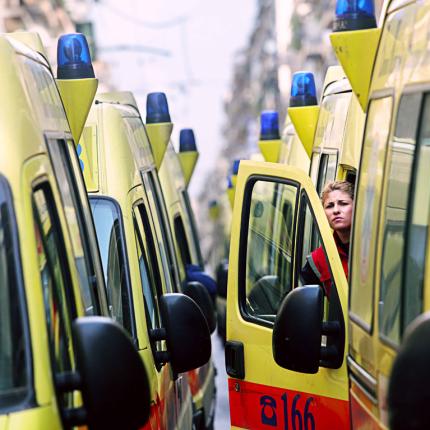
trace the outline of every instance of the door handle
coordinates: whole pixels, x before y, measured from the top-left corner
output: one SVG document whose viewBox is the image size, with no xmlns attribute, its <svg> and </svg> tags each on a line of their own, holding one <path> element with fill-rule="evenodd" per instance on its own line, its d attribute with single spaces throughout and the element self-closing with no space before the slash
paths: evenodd
<svg viewBox="0 0 430 430">
<path fill-rule="evenodd" d="M 225 345 L 225 355 L 226 371 L 228 375 L 234 378 L 241 379 L 245 378 L 244 350 L 244 346 L 242 342 L 234 341 L 227 341 Z"/>
</svg>

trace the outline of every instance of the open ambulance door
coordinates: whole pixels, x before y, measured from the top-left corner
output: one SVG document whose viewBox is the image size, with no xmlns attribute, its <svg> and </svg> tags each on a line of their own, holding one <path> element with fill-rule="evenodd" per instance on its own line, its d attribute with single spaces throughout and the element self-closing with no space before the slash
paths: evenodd
<svg viewBox="0 0 430 430">
<path fill-rule="evenodd" d="M 346 358 L 348 342 L 347 323 L 347 282 L 329 224 L 310 178 L 300 169 L 278 164 L 241 161 L 234 207 L 228 278 L 226 365 L 229 378 L 229 397 L 232 428 L 299 430 L 349 429 L 350 425 L 348 395 L 348 379 Z M 327 259 L 328 268 L 324 285 L 309 285 L 309 265 L 305 268 L 310 253 L 320 247 L 319 255 Z"/>
</svg>

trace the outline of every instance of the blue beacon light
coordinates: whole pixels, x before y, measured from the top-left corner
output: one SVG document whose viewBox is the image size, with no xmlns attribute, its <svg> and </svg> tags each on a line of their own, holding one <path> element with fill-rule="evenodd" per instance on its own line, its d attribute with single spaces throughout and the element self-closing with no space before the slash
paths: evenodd
<svg viewBox="0 0 430 430">
<path fill-rule="evenodd" d="M 146 123 L 149 124 L 166 123 L 170 123 L 171 121 L 167 99 L 165 93 L 159 92 L 155 92 L 153 93 L 149 93 L 147 97 L 146 112 Z"/>
<path fill-rule="evenodd" d="M 233 184 L 231 176 L 229 175 L 227 178 L 227 187 L 228 189 L 232 189 L 233 188 Z"/>
<path fill-rule="evenodd" d="M 182 129 L 180 132 L 179 152 L 186 152 L 197 151 L 197 150 L 194 133 L 192 129 L 188 128 L 189 129 Z"/>
<path fill-rule="evenodd" d="M 336 32 L 360 30 L 374 28 L 377 26 L 376 22 L 375 13 L 374 0 L 337 0 L 336 7 L 336 15 L 333 26 L 333 31 Z"/>
<path fill-rule="evenodd" d="M 313 74 L 309 72 L 297 72 L 293 75 L 292 82 L 290 102 L 290 107 L 300 107 L 317 105 L 316 90 L 314 78 Z"/>
<path fill-rule="evenodd" d="M 57 46 L 57 79 L 78 79 L 95 78 L 94 70 L 92 65 L 90 53 L 87 41 L 84 35 L 80 33 L 74 33 L 70 34 L 65 34 L 59 38 Z"/>
<path fill-rule="evenodd" d="M 241 160 L 239 159 L 235 159 L 237 160 L 234 160 L 233 164 L 232 173 L 233 175 L 237 175 L 238 173 L 240 162 Z"/>
<path fill-rule="evenodd" d="M 280 139 L 279 126 L 278 111 L 263 111 L 261 114 L 261 121 L 260 140 L 275 140 Z"/>
</svg>

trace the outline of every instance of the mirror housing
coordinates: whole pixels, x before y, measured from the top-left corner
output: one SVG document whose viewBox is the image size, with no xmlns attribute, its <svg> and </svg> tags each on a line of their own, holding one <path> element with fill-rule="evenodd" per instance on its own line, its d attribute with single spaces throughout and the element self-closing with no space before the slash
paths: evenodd
<svg viewBox="0 0 430 430">
<path fill-rule="evenodd" d="M 216 272 L 217 293 L 219 297 L 226 298 L 227 298 L 227 294 L 228 274 L 228 269 L 229 265 L 227 259 L 221 261 L 217 267 Z"/>
<path fill-rule="evenodd" d="M 393 430 L 415 430 L 427 428 L 430 421 L 430 411 L 429 407 L 430 395 L 429 389 L 430 381 L 430 312 L 418 317 L 409 327 L 406 332 L 403 343 L 394 362 L 389 382 L 388 393 L 389 427 Z"/>
<path fill-rule="evenodd" d="M 181 373 L 198 368 L 205 364 L 209 361 L 211 354 L 211 340 L 207 322 L 200 308 L 191 298 L 179 293 L 164 294 L 160 298 L 160 310 L 165 331 L 168 355 L 172 368 L 175 373 Z"/>
<path fill-rule="evenodd" d="M 183 293 L 187 296 L 194 300 L 200 308 L 202 312 L 205 317 L 209 330 L 211 334 L 215 331 L 216 325 L 216 318 L 215 313 L 214 304 L 211 298 L 207 289 L 199 282 L 194 281 L 186 283 L 183 289 Z"/>
<path fill-rule="evenodd" d="M 85 317 L 74 320 L 72 328 L 80 383 L 77 389 L 81 390 L 85 410 L 86 422 L 91 430 L 100 430 L 108 428 L 136 429 L 144 425 L 148 421 L 150 410 L 150 397 L 149 384 L 146 371 L 143 363 L 131 340 L 123 328 L 110 319 L 102 317 Z"/>
<path fill-rule="evenodd" d="M 272 341 L 272 348 L 273 356 L 277 364 L 282 367 L 294 371 L 313 374 L 318 372 L 321 355 L 321 345 L 323 321 L 324 297 L 323 289 L 318 285 L 298 287 L 289 292 L 282 302 L 276 317 L 273 330 Z"/>
</svg>

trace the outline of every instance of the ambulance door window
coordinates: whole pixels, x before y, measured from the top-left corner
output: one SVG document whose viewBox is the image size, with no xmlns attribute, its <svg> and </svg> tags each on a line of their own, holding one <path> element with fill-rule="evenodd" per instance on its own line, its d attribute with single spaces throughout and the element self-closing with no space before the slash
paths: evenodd
<svg viewBox="0 0 430 430">
<path fill-rule="evenodd" d="M 324 188 L 327 183 L 336 179 L 337 159 L 337 153 L 322 153 L 321 155 L 319 168 L 318 175 L 317 185 L 316 187 L 318 195 L 322 195 L 321 194 Z"/>
<path fill-rule="evenodd" d="M 184 205 L 190 224 L 192 235 L 196 250 L 199 265 L 203 268 L 204 265 L 200 247 L 199 235 L 198 234 L 197 227 L 195 219 L 194 214 L 188 192 L 186 189 L 181 191 L 181 195 Z"/>
<path fill-rule="evenodd" d="M 321 197 L 323 189 L 327 183 L 336 180 L 337 162 L 337 155 L 336 151 L 331 153 L 322 153 L 321 155 L 317 181 L 316 188 L 318 195 Z M 312 224 L 309 228 L 311 229 L 310 242 L 312 249 L 317 249 L 320 245 L 320 241 L 319 234 L 316 229 L 316 225 Z"/>
<path fill-rule="evenodd" d="M 76 316 L 76 311 L 66 251 L 64 247 L 64 241 L 59 220 L 51 190 L 46 182 L 34 188 L 33 197 L 34 225 L 37 244 L 39 270 L 42 284 L 44 303 L 51 359 L 54 375 L 74 371 L 74 364 L 71 329 L 71 322 Z M 59 394 L 59 401 L 63 407 L 72 406 L 73 399 L 71 393 Z"/>
<path fill-rule="evenodd" d="M 405 95 L 401 98 L 397 118 L 394 135 L 389 145 L 389 153 L 387 161 L 387 170 L 388 179 L 386 195 L 385 214 L 383 222 L 383 246 L 381 266 L 379 309 L 379 332 L 382 337 L 398 345 L 401 335 L 400 318 L 402 301 L 401 296 L 404 265 L 403 264 L 407 223 L 408 201 L 412 191 L 410 187 L 412 176 L 413 161 L 415 150 L 416 138 L 422 95 L 418 93 Z M 417 247 L 422 246 L 417 235 Z"/>
<path fill-rule="evenodd" d="M 90 197 L 90 203 L 93 215 L 103 268 L 107 292 L 107 296 L 110 315 L 130 333 L 134 339 L 136 339 L 130 280 L 128 270 L 128 263 L 125 244 L 121 211 L 118 204 L 112 199 L 104 197 Z"/>
<path fill-rule="evenodd" d="M 403 328 L 405 329 L 408 324 L 423 311 L 423 292 L 426 254 L 428 239 L 428 229 L 430 210 L 430 188 L 428 184 L 428 178 L 430 162 L 430 95 L 426 94 L 424 101 L 420 123 L 414 164 L 412 172 L 413 176 L 411 184 L 409 211 L 407 218 L 406 244 L 404 261 L 403 296 L 404 303 L 403 318 Z"/>
<path fill-rule="evenodd" d="M 185 229 L 182 219 L 179 215 L 174 218 L 174 227 L 176 242 L 180 252 L 182 263 L 185 269 L 186 265 L 192 264 L 190 251 L 188 245 Z"/>
<path fill-rule="evenodd" d="M 9 187 L 5 179 L 0 176 L 0 414 L 16 407 L 30 396 L 31 372 L 31 362 L 27 314 L 24 296 L 22 275 L 18 245 L 17 228 L 12 206 L 12 198 Z"/>
<path fill-rule="evenodd" d="M 350 315 L 352 320 L 367 331 L 371 331 L 373 320 L 374 307 L 373 303 L 374 291 L 374 275 L 377 241 L 377 234 L 381 208 L 381 201 L 382 173 L 384 169 L 386 146 L 390 129 L 392 102 L 392 97 L 385 97 L 371 100 L 367 118 L 360 168 L 359 184 L 355 201 L 354 221 L 351 245 L 351 264 L 349 277 L 350 291 Z"/>
<path fill-rule="evenodd" d="M 160 328 L 160 317 L 158 299 L 160 293 L 156 288 L 162 284 L 159 278 L 159 273 L 157 260 L 155 252 L 154 240 L 148 220 L 146 208 L 143 203 L 138 203 L 133 210 L 133 219 L 140 274 L 148 325 L 151 330 Z"/>
<path fill-rule="evenodd" d="M 279 305 L 286 294 L 291 290 L 293 283 L 293 263 L 292 256 L 293 252 L 297 198 L 297 185 L 292 183 L 278 183 L 258 180 L 249 184 L 246 191 L 244 215 L 248 221 L 247 229 L 248 233 L 246 239 L 247 243 L 240 246 L 247 253 L 241 252 L 242 264 L 246 267 L 246 271 L 241 271 L 240 288 L 240 300 L 242 313 L 245 318 L 255 323 L 265 325 L 271 325 L 274 321 Z"/>
<path fill-rule="evenodd" d="M 168 216 L 167 211 L 159 182 L 156 176 L 156 171 L 149 171 L 146 173 L 142 174 L 142 176 L 148 196 L 148 199 L 151 204 L 151 198 L 154 203 L 158 220 L 159 220 L 162 233 L 163 245 L 166 249 L 167 256 L 171 278 L 175 281 L 172 286 L 176 292 L 180 281 L 180 277 L 178 271 L 176 256 L 174 249 L 172 234 L 168 220 Z"/>
<path fill-rule="evenodd" d="M 313 212 L 306 193 L 303 190 L 300 197 L 300 210 L 298 215 L 296 259 L 296 272 L 297 286 L 301 287 L 308 285 L 319 285 L 323 288 L 326 298 L 324 312 L 324 321 L 334 321 L 343 322 L 343 314 L 333 277 L 331 271 L 329 261 L 321 239 L 321 235 Z M 348 258 L 348 249 L 338 244 L 338 250 L 343 265 Z M 331 341 L 327 340 L 323 335 L 323 343 Z"/>
<path fill-rule="evenodd" d="M 65 149 L 66 142 L 63 140 L 49 140 L 48 145 L 50 154 L 68 223 L 73 247 L 74 251 L 76 264 L 80 278 L 80 287 L 83 294 L 83 298 L 86 315 L 91 315 L 100 314 L 100 305 L 98 299 L 97 286 L 93 261 L 88 241 L 89 237 L 88 227 L 84 220 L 82 206 L 80 202 L 76 180 L 73 174 L 69 156 Z"/>
</svg>

